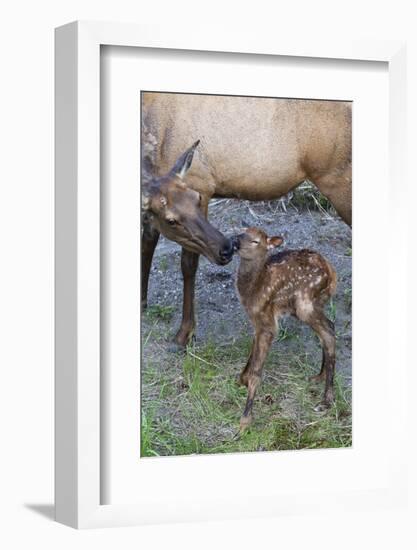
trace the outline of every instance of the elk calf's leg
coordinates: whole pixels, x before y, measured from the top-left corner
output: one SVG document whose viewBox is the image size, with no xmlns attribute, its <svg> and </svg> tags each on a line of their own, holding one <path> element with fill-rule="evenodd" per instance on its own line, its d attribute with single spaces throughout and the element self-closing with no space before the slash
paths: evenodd
<svg viewBox="0 0 417 550">
<path fill-rule="evenodd" d="M 322 344 L 323 350 L 323 362 L 325 382 L 325 389 L 323 399 L 315 408 L 316 411 L 322 411 L 330 407 L 334 400 L 334 390 L 333 385 L 334 381 L 335 361 L 335 342 L 334 325 L 321 311 L 316 317 L 314 322 L 312 323 L 312 327 L 318 335 Z"/>
<path fill-rule="evenodd" d="M 195 290 L 195 280 L 199 259 L 199 255 L 195 253 L 188 251 L 183 248 L 182 251 L 181 262 L 181 266 L 183 277 L 183 312 L 181 326 L 175 337 L 175 342 L 182 347 L 186 346 L 192 338 L 195 326 L 194 300 Z"/>
<path fill-rule="evenodd" d="M 147 306 L 147 297 L 149 277 L 154 252 L 160 235 L 159 232 L 148 223 L 144 222 L 143 224 L 142 241 L 141 253 L 142 257 L 141 276 L 141 303 L 144 310 Z"/>
<path fill-rule="evenodd" d="M 253 351 L 253 347 L 254 343 L 253 342 L 249 357 L 247 361 L 246 365 L 239 375 L 238 381 L 239 385 L 248 386 L 248 377 L 249 371 L 251 367 L 252 361 Z"/>
<path fill-rule="evenodd" d="M 310 377 L 310 381 L 314 382 L 318 382 L 324 380 L 326 377 L 326 352 L 324 347 L 322 343 L 322 361 L 320 373 L 318 375 L 312 376 Z M 335 328 L 333 322 L 325 317 L 324 322 L 325 325 L 328 326 L 329 330 L 333 335 L 334 338 L 334 334 Z"/>
<path fill-rule="evenodd" d="M 309 378 L 310 382 L 319 382 L 323 380 L 324 380 L 326 371 L 325 368 L 325 360 L 326 362 L 324 348 L 322 348 L 322 360 L 320 373 L 316 375 L 314 375 Z"/>
<path fill-rule="evenodd" d="M 252 423 L 252 411 L 255 394 L 261 380 L 262 371 L 265 360 L 274 338 L 274 333 L 269 331 L 261 332 L 256 334 L 252 350 L 250 366 L 245 376 L 247 376 L 248 395 L 244 411 L 240 421 L 240 428 L 242 432 L 246 428 Z"/>
<path fill-rule="evenodd" d="M 326 378 L 325 385 L 325 389 L 323 401 L 325 408 L 330 407 L 334 400 L 334 382 L 335 360 L 335 355 L 334 351 L 329 354 L 327 360 Z"/>
</svg>

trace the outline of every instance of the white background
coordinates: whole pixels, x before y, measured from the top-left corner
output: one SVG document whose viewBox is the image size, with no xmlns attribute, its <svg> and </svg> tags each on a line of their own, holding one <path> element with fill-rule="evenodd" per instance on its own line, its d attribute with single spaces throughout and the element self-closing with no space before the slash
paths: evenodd
<svg viewBox="0 0 417 550">
<path fill-rule="evenodd" d="M 413 524 L 417 510 L 351 516 L 329 505 L 329 517 L 284 517 L 280 519 L 193 525 L 160 526 L 80 532 L 52 523 L 44 514 L 50 515 L 53 495 L 53 130 L 53 27 L 75 19 L 115 20 L 142 23 L 159 22 L 177 26 L 179 32 L 186 34 L 188 26 L 198 23 L 213 24 L 213 33 L 217 22 L 246 27 L 249 33 L 265 32 L 266 22 L 270 32 L 296 34 L 304 37 L 343 34 L 353 37 L 389 37 L 409 39 L 409 98 L 417 96 L 417 42 L 412 2 L 307 2 L 252 2 L 215 0 L 205 3 L 193 1 L 156 2 L 80 0 L 65 3 L 42 0 L 31 2 L 17 0 L 0 9 L 1 81 L 0 91 L 1 173 L 0 230 L 2 267 L 0 272 L 1 358 L 0 412 L 1 416 L 0 471 L 1 518 L 0 543 L 4 548 L 37 547 L 58 548 L 112 548 L 116 545 L 125 548 L 151 547 L 156 548 L 251 548 L 260 546 L 294 548 L 335 548 L 371 547 L 408 549 L 416 546 Z M 409 186 L 416 180 L 412 159 L 416 150 L 416 106 L 409 101 Z M 416 190 L 411 188 L 407 197 L 393 208 L 416 207 Z M 410 397 L 417 377 L 410 367 Z M 410 281 L 417 279 L 415 263 L 410 266 Z M 410 434 L 415 434 L 415 415 L 410 421 Z M 410 209 L 410 230 L 417 227 Z M 410 303 L 415 303 L 415 292 L 411 286 Z M 413 489 L 417 490 L 413 473 Z"/>
</svg>

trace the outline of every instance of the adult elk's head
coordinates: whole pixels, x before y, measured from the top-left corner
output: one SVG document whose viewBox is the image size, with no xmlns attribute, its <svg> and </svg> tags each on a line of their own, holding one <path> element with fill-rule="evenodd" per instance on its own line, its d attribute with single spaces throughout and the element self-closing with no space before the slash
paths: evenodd
<svg viewBox="0 0 417 550">
<path fill-rule="evenodd" d="M 152 177 L 144 166 L 142 181 L 142 208 L 145 218 L 161 233 L 167 238 L 176 242 L 186 249 L 206 256 L 210 261 L 224 266 L 231 260 L 233 253 L 232 242 L 208 222 L 204 213 L 205 206 L 203 197 L 198 192 L 187 185 L 185 177 L 192 163 L 194 152 L 199 143 L 198 140 L 179 157 L 169 172 L 161 177 Z"/>
</svg>

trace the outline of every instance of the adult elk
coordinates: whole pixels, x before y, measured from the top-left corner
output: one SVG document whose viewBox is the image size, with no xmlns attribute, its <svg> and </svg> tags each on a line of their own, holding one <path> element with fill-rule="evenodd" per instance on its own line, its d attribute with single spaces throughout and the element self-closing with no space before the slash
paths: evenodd
<svg viewBox="0 0 417 550">
<path fill-rule="evenodd" d="M 181 267 L 184 279 L 184 295 L 182 324 L 174 340 L 179 346 L 185 346 L 194 332 L 194 286 L 199 254 L 205 255 L 210 261 L 225 265 L 231 258 L 231 243 L 206 221 L 209 200 L 214 197 L 231 197 L 255 201 L 276 199 L 286 194 L 308 178 L 330 201 L 346 223 L 351 224 L 351 103 L 338 101 L 300 100 L 161 93 L 142 93 L 142 206 L 144 210 L 142 242 L 142 303 L 146 308 L 148 280 L 153 255 L 160 233 L 182 245 Z"/>
</svg>

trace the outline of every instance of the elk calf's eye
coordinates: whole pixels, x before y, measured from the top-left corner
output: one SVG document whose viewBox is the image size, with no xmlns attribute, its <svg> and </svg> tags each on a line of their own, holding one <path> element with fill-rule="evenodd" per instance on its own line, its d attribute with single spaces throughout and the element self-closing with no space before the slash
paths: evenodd
<svg viewBox="0 0 417 550">
<path fill-rule="evenodd" d="M 167 222 L 168 220 L 169 225 L 174 226 L 176 224 L 176 220 L 172 219 L 168 219 Z"/>
</svg>

